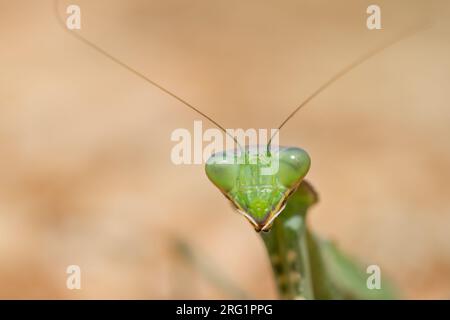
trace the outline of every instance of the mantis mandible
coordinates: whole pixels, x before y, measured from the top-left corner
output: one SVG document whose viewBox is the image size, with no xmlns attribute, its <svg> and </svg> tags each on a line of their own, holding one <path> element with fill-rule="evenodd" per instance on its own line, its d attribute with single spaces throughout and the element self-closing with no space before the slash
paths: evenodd
<svg viewBox="0 0 450 320">
<path fill-rule="evenodd" d="M 309 229 L 306 222 L 308 209 L 318 201 L 318 196 L 311 184 L 304 180 L 310 167 L 311 159 L 305 150 L 295 147 L 279 147 L 276 152 L 271 152 L 270 142 L 263 152 L 256 153 L 258 159 L 263 157 L 265 162 L 278 161 L 279 165 L 278 171 L 272 175 L 261 175 L 260 161 L 249 165 L 247 161 L 235 161 L 247 157 L 254 146 L 244 146 L 239 150 L 230 150 L 215 154 L 206 163 L 205 170 L 208 177 L 233 205 L 253 226 L 257 232 L 263 231 L 261 236 L 266 246 L 281 297 L 288 299 L 340 299 L 393 298 L 392 290 L 387 283 L 379 290 L 369 290 L 366 284 L 367 274 L 333 244 L 320 238 Z M 220 124 L 199 109 L 149 78 L 75 31 L 68 30 L 58 13 L 58 0 L 55 0 L 55 7 L 59 23 L 72 36 L 162 91 L 203 117 L 228 134 Z M 303 107 L 327 88 L 359 65 L 383 50 L 414 32 L 409 31 L 386 44 L 369 52 L 341 70 L 322 85 L 292 111 L 278 127 L 279 131 Z M 234 160 L 228 164 L 225 158 Z"/>
</svg>

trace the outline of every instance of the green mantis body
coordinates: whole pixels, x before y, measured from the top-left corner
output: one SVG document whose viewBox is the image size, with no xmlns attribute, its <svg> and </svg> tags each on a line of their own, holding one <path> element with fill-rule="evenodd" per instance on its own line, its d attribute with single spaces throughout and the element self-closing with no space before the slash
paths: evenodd
<svg viewBox="0 0 450 320">
<path fill-rule="evenodd" d="M 317 194 L 308 182 L 302 181 L 298 189 L 289 199 L 285 209 L 274 223 L 270 231 L 261 235 L 268 251 L 274 274 L 281 297 L 288 299 L 298 298 L 313 299 L 391 299 L 395 298 L 395 293 L 388 281 L 384 280 L 381 289 L 369 289 L 367 285 L 368 275 L 362 267 L 346 255 L 332 242 L 322 239 L 310 230 L 307 223 L 307 210 L 318 201 Z"/>
</svg>

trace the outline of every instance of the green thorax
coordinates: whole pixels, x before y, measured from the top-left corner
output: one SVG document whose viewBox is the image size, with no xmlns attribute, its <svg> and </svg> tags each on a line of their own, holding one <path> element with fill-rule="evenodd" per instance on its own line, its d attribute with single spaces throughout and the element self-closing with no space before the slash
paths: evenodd
<svg viewBox="0 0 450 320">
<path fill-rule="evenodd" d="M 266 148 L 248 147 L 240 153 L 239 150 L 226 151 L 214 154 L 208 161 L 206 165 L 206 172 L 208 177 L 234 205 L 238 211 L 250 221 L 257 231 L 268 231 L 273 221 L 283 209 L 289 196 L 294 192 L 308 171 L 310 164 L 310 159 L 307 153 L 302 149 L 293 147 L 281 147 L 268 153 Z"/>
</svg>

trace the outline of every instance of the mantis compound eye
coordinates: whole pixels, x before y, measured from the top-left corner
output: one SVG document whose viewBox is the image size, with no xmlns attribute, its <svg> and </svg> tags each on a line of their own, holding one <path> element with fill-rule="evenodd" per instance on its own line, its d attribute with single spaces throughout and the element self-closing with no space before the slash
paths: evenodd
<svg viewBox="0 0 450 320">
<path fill-rule="evenodd" d="M 211 182 L 224 192 L 227 193 L 233 188 L 235 184 L 239 174 L 239 166 L 237 163 L 237 156 L 233 153 L 224 151 L 224 152 L 216 153 L 209 158 L 206 164 L 205 169 L 207 175 Z"/>
<path fill-rule="evenodd" d="M 309 170 L 311 161 L 309 155 L 302 149 L 294 147 L 290 147 L 286 148 L 280 148 L 279 155 L 279 169 L 277 175 L 279 180 L 282 185 L 288 189 L 290 189 L 297 186 L 305 176 Z"/>
</svg>

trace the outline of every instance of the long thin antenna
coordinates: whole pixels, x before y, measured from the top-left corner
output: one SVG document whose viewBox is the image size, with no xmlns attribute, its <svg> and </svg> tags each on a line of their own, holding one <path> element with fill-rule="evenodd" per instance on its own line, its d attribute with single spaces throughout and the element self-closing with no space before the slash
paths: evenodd
<svg viewBox="0 0 450 320">
<path fill-rule="evenodd" d="M 236 138 L 229 133 L 224 127 L 214 120 L 209 116 L 182 98 L 178 96 L 174 93 L 149 78 L 129 65 L 123 62 L 102 48 L 98 46 L 78 33 L 73 31 L 69 30 L 60 16 L 59 11 L 59 0 L 55 0 L 55 14 L 59 23 L 62 28 L 72 36 L 111 60 L 142 79 L 153 86 L 159 89 L 168 95 L 172 97 L 203 117 L 220 129 L 226 134 L 233 139 L 237 146 L 242 148 Z"/>
<path fill-rule="evenodd" d="M 394 39 L 380 47 L 374 49 L 362 56 L 333 76 L 327 81 L 317 89 L 308 97 L 286 117 L 284 121 L 279 125 L 278 130 L 280 130 L 291 118 L 295 116 L 298 111 L 335 82 L 347 74 L 352 70 L 361 64 L 365 62 L 382 51 L 400 41 L 424 29 L 423 25 L 410 29 L 406 32 L 394 38 Z M 271 143 L 273 136 L 272 136 L 268 144 L 268 150 L 270 147 Z"/>
</svg>

